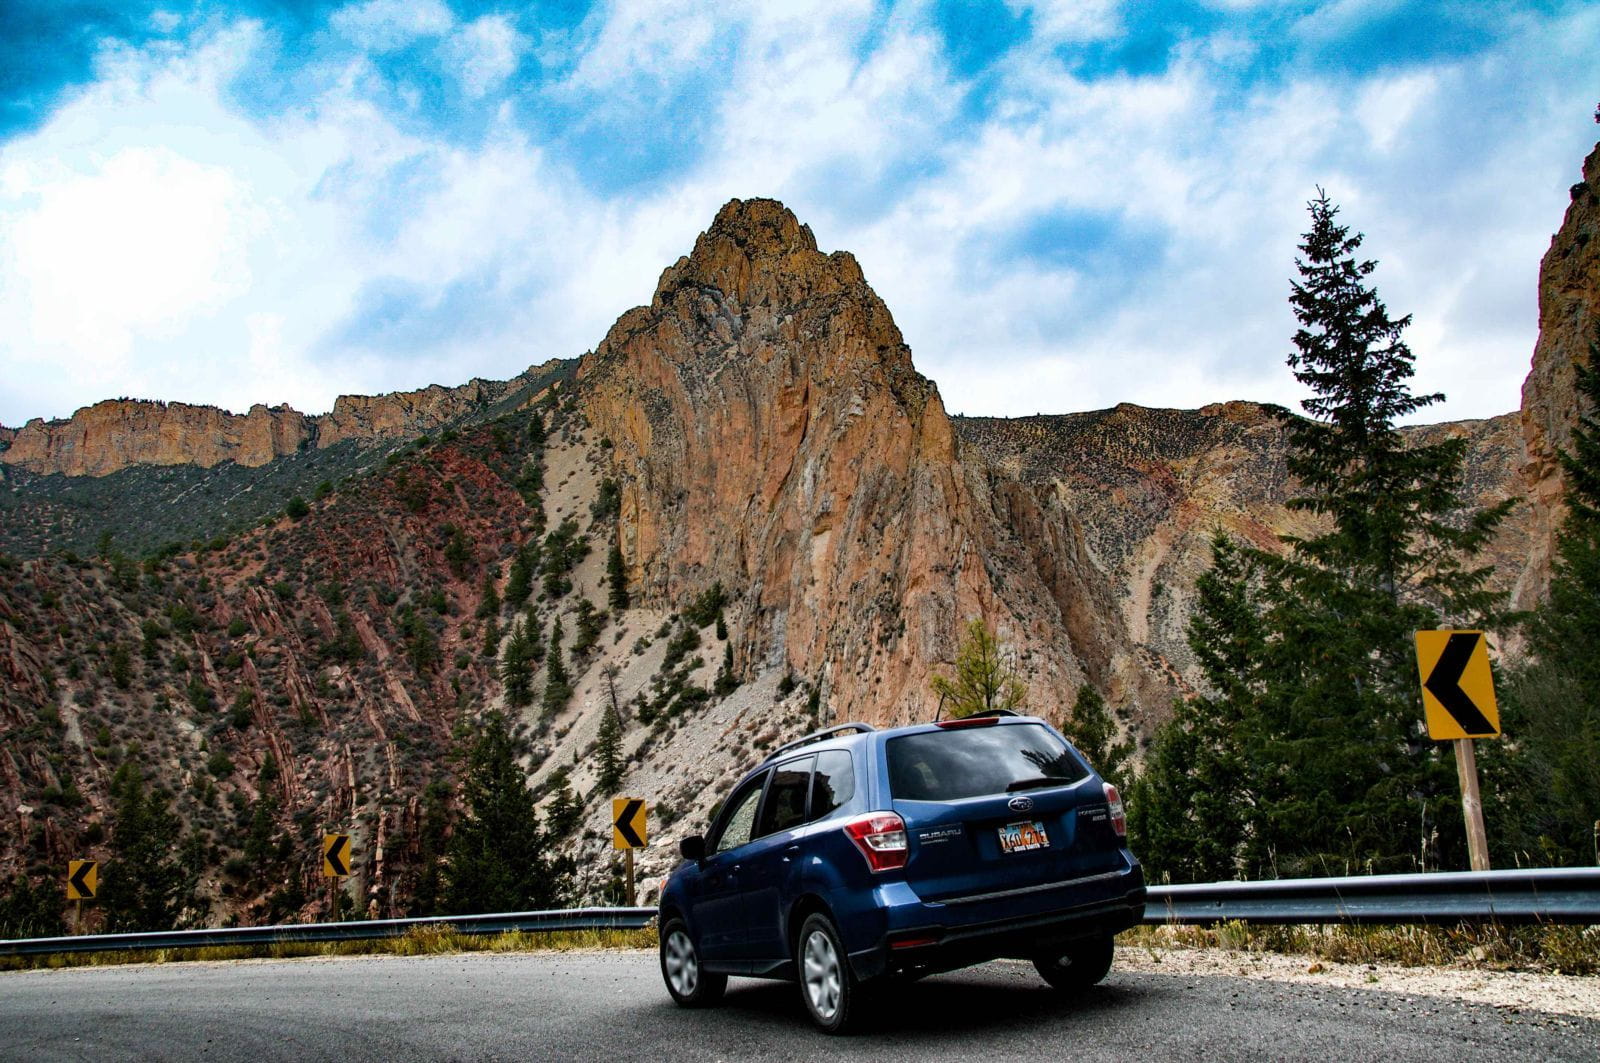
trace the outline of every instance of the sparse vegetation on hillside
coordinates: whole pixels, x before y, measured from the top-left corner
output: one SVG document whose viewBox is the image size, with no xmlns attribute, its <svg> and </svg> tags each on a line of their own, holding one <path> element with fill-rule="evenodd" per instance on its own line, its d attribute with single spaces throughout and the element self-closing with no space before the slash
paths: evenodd
<svg viewBox="0 0 1600 1063">
<path fill-rule="evenodd" d="M 17 770 L 0 778 L 4 800 L 27 809 L 28 831 L 0 841 L 0 874 L 12 885 L 0 912 L 26 912 L 46 881 L 59 916 L 61 868 L 67 858 L 92 857 L 126 867 L 113 817 L 112 779 L 124 765 L 139 764 L 177 827 L 196 900 L 183 918 L 250 921 L 326 917 L 318 844 L 323 829 L 348 829 L 355 837 L 355 880 L 343 896 L 378 915 L 407 914 L 415 897 L 442 896 L 437 870 L 454 796 L 454 732 L 501 692 L 500 668 L 474 651 L 499 648 L 497 616 L 477 616 L 485 598 L 499 612 L 489 557 L 510 558 L 529 548 L 530 510 L 514 486 L 523 456 L 519 443 L 502 450 L 495 439 L 522 440 L 529 413 L 436 444 L 406 447 L 382 476 L 360 477 L 341 486 L 336 504 L 226 540 L 159 552 L 140 563 L 119 552 L 119 539 L 107 539 L 101 561 L 65 555 L 19 562 L 0 555 L 0 644 L 23 666 L 16 679 L 0 686 L 0 740 Z M 121 909 L 158 922 L 151 904 L 119 901 Z M 104 927 L 113 909 L 91 905 L 91 927 Z M 372 859 L 378 837 L 387 839 L 382 866 Z M 536 643 L 527 654 L 535 666 L 546 648 Z M 428 499 L 420 512 L 407 502 L 412 495 Z M 603 623 L 591 607 L 585 626 Z M 118 891 L 114 872 L 102 888 Z"/>
</svg>

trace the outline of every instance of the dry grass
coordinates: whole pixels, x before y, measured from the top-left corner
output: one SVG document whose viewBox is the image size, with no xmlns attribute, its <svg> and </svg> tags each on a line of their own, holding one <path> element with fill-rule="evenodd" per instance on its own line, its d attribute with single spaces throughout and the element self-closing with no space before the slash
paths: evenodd
<svg viewBox="0 0 1600 1063">
<path fill-rule="evenodd" d="M 1310 956 L 1341 963 L 1379 963 L 1402 966 L 1442 966 L 1580 974 L 1600 974 L 1600 926 L 1320 926 L 1254 926 L 1235 921 L 1208 927 L 1178 926 L 1141 926 L 1122 933 L 1117 941 L 1125 946 L 1155 948 L 1220 948 Z"/>
<path fill-rule="evenodd" d="M 1119 934 L 1118 945 L 1137 948 L 1223 948 L 1254 952 L 1312 956 L 1333 962 L 1536 971 L 1581 975 L 1600 974 L 1600 927 L 1274 926 L 1254 926 L 1231 921 L 1214 927 L 1140 926 Z M 0 958 L 0 971 L 136 964 L 372 955 L 416 956 L 474 952 L 517 953 L 617 949 L 656 949 L 656 929 L 487 934 L 463 934 L 448 926 L 416 927 L 401 937 L 362 941 L 102 952 Z"/>
<path fill-rule="evenodd" d="M 59 954 L 0 958 L 0 971 L 137 964 L 373 955 L 417 956 L 470 952 L 561 952 L 600 949 L 654 949 L 657 944 L 656 929 L 571 931 L 532 933 L 464 934 L 447 925 L 416 927 L 399 937 L 361 941 L 325 943 L 291 943 Z"/>
</svg>

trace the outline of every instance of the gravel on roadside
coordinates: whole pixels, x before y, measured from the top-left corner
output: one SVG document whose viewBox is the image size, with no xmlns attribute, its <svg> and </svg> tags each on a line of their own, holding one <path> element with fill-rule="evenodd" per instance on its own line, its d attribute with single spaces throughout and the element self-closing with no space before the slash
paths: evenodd
<svg viewBox="0 0 1600 1063">
<path fill-rule="evenodd" d="M 1114 968 L 1132 972 L 1202 976 L 1235 976 L 1282 982 L 1309 983 L 1342 988 L 1366 989 L 1408 996 L 1426 996 L 1488 1005 L 1514 1012 L 1522 1009 L 1600 1020 L 1600 977 L 1475 969 L 1340 963 L 1312 957 L 1212 948 L 1118 946 Z"/>
</svg>

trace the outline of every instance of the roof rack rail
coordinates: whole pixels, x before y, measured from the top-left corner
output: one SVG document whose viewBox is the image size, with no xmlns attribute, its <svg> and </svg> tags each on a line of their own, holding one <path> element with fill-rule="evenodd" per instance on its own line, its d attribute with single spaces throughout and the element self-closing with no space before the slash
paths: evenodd
<svg viewBox="0 0 1600 1063">
<path fill-rule="evenodd" d="M 767 763 L 787 752 L 806 745 L 822 741 L 841 732 L 852 731 L 862 733 L 871 732 L 877 730 L 872 725 L 862 722 L 849 722 L 822 729 L 807 735 L 795 741 L 786 744 L 773 751 L 762 763 Z"/>
</svg>

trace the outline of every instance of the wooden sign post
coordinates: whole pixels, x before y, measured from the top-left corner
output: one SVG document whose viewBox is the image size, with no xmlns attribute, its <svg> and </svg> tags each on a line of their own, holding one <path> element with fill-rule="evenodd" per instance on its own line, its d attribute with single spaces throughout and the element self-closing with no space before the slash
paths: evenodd
<svg viewBox="0 0 1600 1063">
<path fill-rule="evenodd" d="M 1498 737 L 1501 733 L 1486 642 L 1482 631 L 1416 631 L 1416 648 L 1425 714 L 1431 738 L 1454 741 L 1471 870 L 1484 871 L 1491 869 L 1472 739 L 1482 737 Z"/>
<path fill-rule="evenodd" d="M 629 798 L 613 798 L 613 847 L 625 853 L 626 893 L 627 906 L 632 907 L 635 903 L 635 883 L 634 850 L 647 845 L 647 805 L 643 799 Z"/>
</svg>

